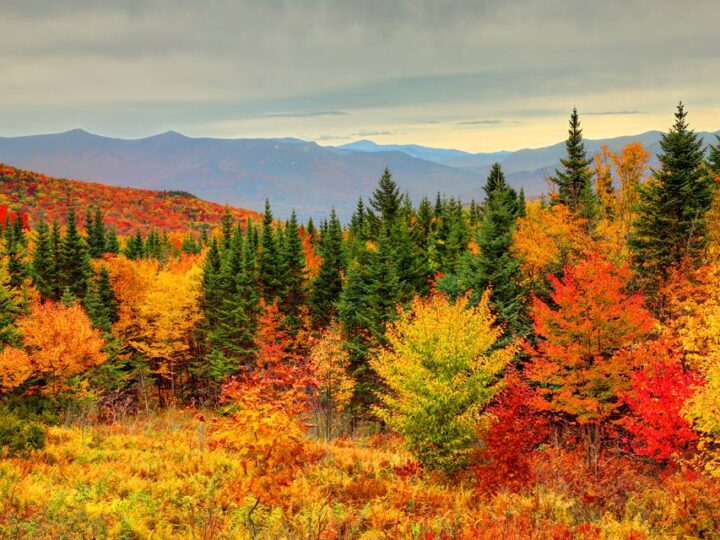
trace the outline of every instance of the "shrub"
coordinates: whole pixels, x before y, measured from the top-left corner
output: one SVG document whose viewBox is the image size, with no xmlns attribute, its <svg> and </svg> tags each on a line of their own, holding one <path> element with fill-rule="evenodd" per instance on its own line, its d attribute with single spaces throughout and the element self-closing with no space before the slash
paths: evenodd
<svg viewBox="0 0 720 540">
<path fill-rule="evenodd" d="M 26 455 L 32 450 L 44 449 L 46 442 L 46 433 L 43 426 L 35 422 L 30 422 L 22 420 L 11 414 L 3 414 L 0 418 L 0 452 L 5 455 L 10 456 L 15 456 Z"/>
</svg>

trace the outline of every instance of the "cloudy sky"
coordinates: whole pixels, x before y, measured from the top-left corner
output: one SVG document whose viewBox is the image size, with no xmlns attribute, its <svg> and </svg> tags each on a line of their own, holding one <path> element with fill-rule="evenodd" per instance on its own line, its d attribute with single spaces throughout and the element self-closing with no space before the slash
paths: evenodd
<svg viewBox="0 0 720 540">
<path fill-rule="evenodd" d="M 412 0 L 207 0 L 0 0 L 0 136 L 62 131 L 76 127 L 111 136 L 139 137 L 173 129 L 193 136 L 254 137 L 294 136 L 334 145 L 365 137 L 380 143 L 411 143 L 484 151 L 540 146 L 564 139 L 569 109 L 578 106 L 587 137 L 596 138 L 668 128 L 676 101 L 685 100 L 692 125 L 699 130 L 720 130 L 720 5 L 717 0 L 482 0 L 468 1 Z"/>
</svg>

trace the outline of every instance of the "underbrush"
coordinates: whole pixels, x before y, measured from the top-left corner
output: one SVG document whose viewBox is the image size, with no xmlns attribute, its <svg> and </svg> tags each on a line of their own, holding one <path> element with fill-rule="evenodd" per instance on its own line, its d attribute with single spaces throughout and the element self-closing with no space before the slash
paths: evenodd
<svg viewBox="0 0 720 540">
<path fill-rule="evenodd" d="M 170 410 L 151 416 L 130 417 L 119 423 L 81 428 L 55 425 L 47 428 L 47 446 L 0 460 L 0 538 L 251 538 L 333 539 L 338 538 L 523 538 L 620 538 L 715 537 L 720 529 L 720 486 L 704 477 L 680 470 L 657 470 L 610 455 L 603 464 L 605 472 L 593 479 L 583 473 L 576 452 L 546 447 L 533 456 L 534 482 L 520 489 L 499 488 L 488 494 L 468 480 L 456 483 L 424 470 L 404 451 L 402 441 L 389 435 L 308 443 L 308 461 L 283 489 L 280 503 L 267 507 L 250 495 L 238 501 L 233 480 L 245 474 L 237 452 L 207 444 L 211 421 L 191 411 Z"/>
</svg>

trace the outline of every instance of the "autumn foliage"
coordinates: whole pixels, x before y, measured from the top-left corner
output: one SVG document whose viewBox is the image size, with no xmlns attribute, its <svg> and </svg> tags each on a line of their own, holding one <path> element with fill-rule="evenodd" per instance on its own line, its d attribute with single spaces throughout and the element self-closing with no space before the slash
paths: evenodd
<svg viewBox="0 0 720 540">
<path fill-rule="evenodd" d="M 84 310 L 77 304 L 67 306 L 51 302 L 41 303 L 31 305 L 29 314 L 19 319 L 17 325 L 22 335 L 23 350 L 7 346 L 0 354 L 0 374 L 3 388 L 9 389 L 19 386 L 29 379 L 36 379 L 46 391 L 55 393 L 63 389 L 66 381 L 71 377 L 82 373 L 104 362 L 107 358 L 103 350 L 104 342 L 98 331 L 93 328 Z"/>
</svg>

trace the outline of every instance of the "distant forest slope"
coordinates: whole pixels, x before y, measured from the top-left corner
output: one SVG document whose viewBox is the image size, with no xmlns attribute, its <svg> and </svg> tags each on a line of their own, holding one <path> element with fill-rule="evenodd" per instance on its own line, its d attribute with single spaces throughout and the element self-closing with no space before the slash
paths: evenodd
<svg viewBox="0 0 720 540">
<path fill-rule="evenodd" d="M 29 214 L 31 222 L 43 216 L 49 220 L 58 219 L 61 223 L 72 203 L 82 215 L 87 209 L 99 208 L 103 212 L 107 224 L 115 228 L 118 234 L 125 235 L 139 230 L 145 232 L 153 228 L 173 232 L 199 231 L 206 225 L 219 224 L 227 208 L 236 220 L 255 219 L 261 217 L 256 212 L 222 205 L 205 201 L 188 193 L 173 191 L 156 191 L 112 186 L 51 177 L 45 175 L 0 164 L 0 204 L 6 204 L 10 209 Z"/>
</svg>

